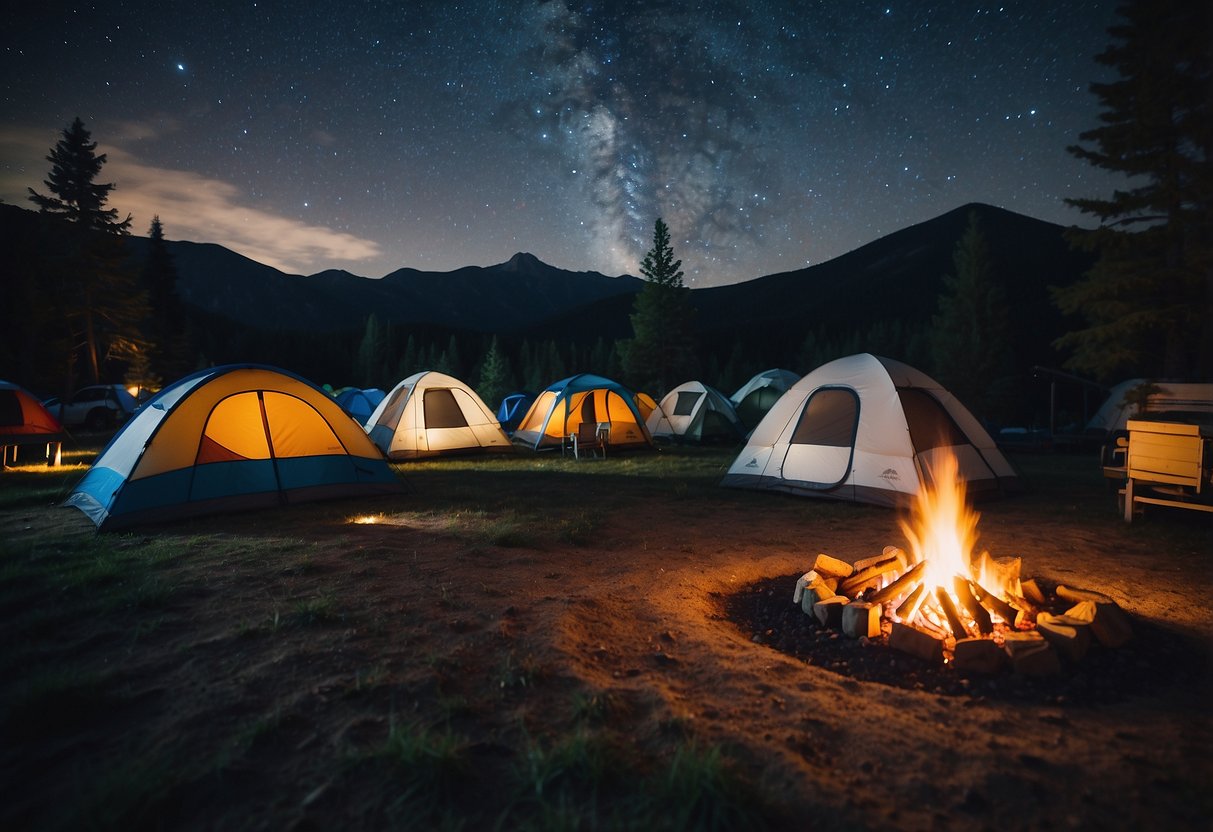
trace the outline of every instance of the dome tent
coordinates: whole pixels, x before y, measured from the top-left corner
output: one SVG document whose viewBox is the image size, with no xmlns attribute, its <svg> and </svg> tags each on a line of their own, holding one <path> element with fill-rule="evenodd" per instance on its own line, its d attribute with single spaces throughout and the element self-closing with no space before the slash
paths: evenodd
<svg viewBox="0 0 1213 832">
<path fill-rule="evenodd" d="M 511 434 L 517 427 L 522 418 L 535 400 L 535 395 L 529 392 L 517 392 L 506 395 L 502 400 L 497 411 L 497 418 L 503 430 Z"/>
<path fill-rule="evenodd" d="M 511 451 L 512 447 L 495 416 L 475 392 L 462 381 L 439 372 L 423 371 L 402 380 L 382 400 L 366 422 L 366 429 L 373 442 L 392 460 L 413 459 L 482 451 Z"/>
<path fill-rule="evenodd" d="M 613 448 L 624 447 L 651 446 L 651 441 L 632 392 L 615 381 L 592 374 L 578 374 L 554 383 L 541 393 L 523 418 L 512 438 L 515 443 L 534 450 L 562 447 L 566 437 L 577 431 L 583 422 L 609 424 L 609 445 Z"/>
<path fill-rule="evenodd" d="M 787 391 L 757 426 L 722 480 L 721 485 L 792 492 L 797 494 L 892 506 L 908 506 L 943 454 L 956 456 L 969 493 L 1017 490 L 1019 477 L 978 421 L 954 396 L 925 374 L 903 363 L 865 353 L 837 359 L 811 372 Z"/>
<path fill-rule="evenodd" d="M 112 439 L 64 503 L 80 508 L 102 530 L 207 513 L 265 507 L 348 495 L 393 493 L 400 485 L 380 451 L 327 393 L 304 379 L 276 368 L 259 365 L 230 365 L 196 372 L 161 391 L 135 414 Z"/>
<path fill-rule="evenodd" d="M 352 418 L 361 425 L 365 425 L 373 411 L 385 396 L 384 391 L 377 388 L 370 388 L 364 389 L 352 387 L 347 387 L 335 392 L 333 396 L 338 405 Z"/>
<path fill-rule="evenodd" d="M 688 381 L 674 388 L 662 398 L 660 404 L 648 417 L 646 426 L 655 440 L 662 438 L 689 442 L 736 441 L 744 437 L 746 431 L 729 399 L 715 389 L 698 381 Z"/>
<path fill-rule="evenodd" d="M 15 461 L 18 447 L 26 445 L 45 445 L 47 462 L 54 463 L 63 437 L 63 429 L 60 423 L 33 394 L 16 384 L 0 379 L 0 448 L 3 452 L 3 465 L 7 466 L 10 461 L 10 447 L 12 452 L 11 460 Z"/>
<path fill-rule="evenodd" d="M 753 429 L 786 391 L 798 381 L 801 377 L 791 371 L 782 369 L 771 369 L 757 374 L 729 397 L 741 422 L 749 429 Z"/>
</svg>

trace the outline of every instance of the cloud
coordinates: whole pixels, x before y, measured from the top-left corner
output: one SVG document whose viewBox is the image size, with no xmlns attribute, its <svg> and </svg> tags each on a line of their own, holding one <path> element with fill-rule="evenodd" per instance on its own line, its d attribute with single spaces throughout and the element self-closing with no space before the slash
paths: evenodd
<svg viewBox="0 0 1213 832">
<path fill-rule="evenodd" d="M 149 165 L 120 147 L 100 145 L 98 149 L 109 157 L 101 179 L 117 184 L 108 201 L 121 215 L 132 214 L 134 233 L 145 233 L 154 216 L 159 216 L 169 238 L 217 243 L 262 263 L 289 273 L 312 273 L 341 264 L 373 258 L 381 253 L 378 243 L 354 235 L 311 224 L 250 205 L 236 185 L 194 173 Z M 48 166 L 44 158 L 60 135 L 31 129 L 0 128 L 0 199 L 28 208 L 26 187 L 46 190 L 41 182 Z M 132 130 L 126 134 L 147 137 L 150 130 Z"/>
</svg>

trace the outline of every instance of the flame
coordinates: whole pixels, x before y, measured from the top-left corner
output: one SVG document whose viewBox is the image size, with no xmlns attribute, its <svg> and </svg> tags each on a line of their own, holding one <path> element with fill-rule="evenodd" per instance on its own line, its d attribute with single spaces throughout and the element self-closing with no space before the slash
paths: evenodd
<svg viewBox="0 0 1213 832">
<path fill-rule="evenodd" d="M 966 489 L 955 456 L 945 455 L 931 474 L 931 482 L 923 484 L 912 508 L 910 522 L 900 521 L 901 528 L 909 544 L 909 552 L 914 563 L 926 561 L 922 580 L 930 593 L 935 593 L 937 586 L 952 594 L 955 575 L 973 578 L 973 553 L 977 539 L 976 527 L 980 515 L 970 509 L 965 501 Z"/>
</svg>

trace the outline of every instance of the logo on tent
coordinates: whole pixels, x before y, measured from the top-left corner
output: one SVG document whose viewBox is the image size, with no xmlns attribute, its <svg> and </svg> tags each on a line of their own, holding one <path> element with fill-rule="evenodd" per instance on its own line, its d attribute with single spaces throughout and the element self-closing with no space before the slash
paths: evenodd
<svg viewBox="0 0 1213 832">
<path fill-rule="evenodd" d="M 894 468 L 887 468 L 878 476 L 891 483 L 899 481 L 900 477 L 899 473 Z"/>
<path fill-rule="evenodd" d="M 757 468 L 758 466 L 756 457 L 750 460 L 745 466 L 747 468 Z"/>
</svg>

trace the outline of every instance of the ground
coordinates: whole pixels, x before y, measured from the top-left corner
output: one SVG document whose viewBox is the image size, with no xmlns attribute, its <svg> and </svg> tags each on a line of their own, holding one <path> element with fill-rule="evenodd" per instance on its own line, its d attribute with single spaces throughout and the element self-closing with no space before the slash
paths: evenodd
<svg viewBox="0 0 1213 832">
<path fill-rule="evenodd" d="M 1206 515 L 1161 509 L 1130 525 L 1120 520 L 1093 458 L 1044 455 L 1017 458 L 1031 491 L 978 505 L 980 544 L 996 556 L 1021 555 L 1026 575 L 1107 593 L 1133 615 L 1137 637 L 1125 654 L 1074 670 L 1083 684 L 999 679 L 896 685 L 871 673 L 867 652 L 888 649 L 851 643 L 818 660 L 795 651 L 794 582 L 820 551 L 851 562 L 903 542 L 895 511 L 717 487 L 729 452 L 667 452 L 597 461 L 525 457 L 399 465 L 405 493 L 366 502 L 336 501 L 97 535 L 81 513 L 0 489 L 0 624 L 4 631 L 0 760 L 3 828 L 581 828 L 1208 829 L 1213 771 L 1210 749 L 1211 529 Z M 912 675 L 924 669 L 904 656 L 893 663 Z"/>
</svg>

